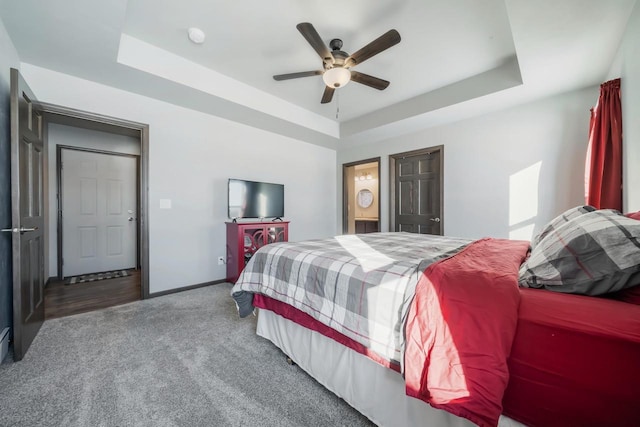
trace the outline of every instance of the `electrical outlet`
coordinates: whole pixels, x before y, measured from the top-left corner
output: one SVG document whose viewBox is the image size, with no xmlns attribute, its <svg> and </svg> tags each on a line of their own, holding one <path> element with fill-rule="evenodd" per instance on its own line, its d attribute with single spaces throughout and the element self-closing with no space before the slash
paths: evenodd
<svg viewBox="0 0 640 427">
<path fill-rule="evenodd" d="M 225 264 L 225 260 L 223 256 L 219 256 L 218 259 L 218 265 L 222 265 Z"/>
</svg>

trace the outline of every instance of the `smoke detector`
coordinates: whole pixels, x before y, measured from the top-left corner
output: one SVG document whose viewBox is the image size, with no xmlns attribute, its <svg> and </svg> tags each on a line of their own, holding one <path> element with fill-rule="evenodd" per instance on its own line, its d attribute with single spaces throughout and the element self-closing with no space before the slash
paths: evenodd
<svg viewBox="0 0 640 427">
<path fill-rule="evenodd" d="M 205 40 L 205 34 L 201 29 L 194 27 L 192 27 L 188 29 L 188 36 L 191 41 L 196 44 L 202 44 Z"/>
</svg>

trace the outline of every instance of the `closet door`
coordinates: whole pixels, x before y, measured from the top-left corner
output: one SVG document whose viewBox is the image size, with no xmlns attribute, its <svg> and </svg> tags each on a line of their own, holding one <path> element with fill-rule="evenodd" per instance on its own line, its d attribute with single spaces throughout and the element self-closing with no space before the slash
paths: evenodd
<svg viewBox="0 0 640 427">
<path fill-rule="evenodd" d="M 395 184 L 395 231 L 402 231 L 416 233 L 442 235 L 441 208 L 442 181 L 441 168 L 441 152 L 439 148 L 432 151 L 418 152 L 419 153 L 392 156 L 395 160 L 394 180 Z"/>
</svg>

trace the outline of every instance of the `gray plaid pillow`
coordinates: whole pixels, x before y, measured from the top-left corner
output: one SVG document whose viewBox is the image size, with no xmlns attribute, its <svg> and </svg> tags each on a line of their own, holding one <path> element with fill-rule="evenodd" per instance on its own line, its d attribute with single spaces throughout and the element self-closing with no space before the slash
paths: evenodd
<svg viewBox="0 0 640 427">
<path fill-rule="evenodd" d="M 524 287 L 544 288 L 560 292 L 596 295 L 617 291 L 640 283 L 640 222 L 624 216 L 613 210 L 597 210 L 580 215 L 551 231 L 533 248 L 530 256 L 520 269 L 519 284 Z"/>
<path fill-rule="evenodd" d="M 567 210 L 552 220 L 545 226 L 543 230 L 534 237 L 531 243 L 532 247 L 537 246 L 542 239 L 552 231 L 565 224 L 572 219 L 582 215 L 596 210 L 596 208 L 592 206 L 588 205 L 578 206 Z"/>
</svg>

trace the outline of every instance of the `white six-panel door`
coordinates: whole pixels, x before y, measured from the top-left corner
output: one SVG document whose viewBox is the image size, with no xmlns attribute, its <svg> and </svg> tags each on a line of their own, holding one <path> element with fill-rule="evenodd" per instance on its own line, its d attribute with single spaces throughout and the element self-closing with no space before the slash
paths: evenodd
<svg viewBox="0 0 640 427">
<path fill-rule="evenodd" d="M 100 272 L 132 268 L 136 267 L 137 239 L 136 190 L 137 175 L 136 170 L 137 161 L 136 157 L 105 154 L 63 148 L 61 152 L 62 169 L 61 174 L 63 273 L 64 277 Z"/>
</svg>

